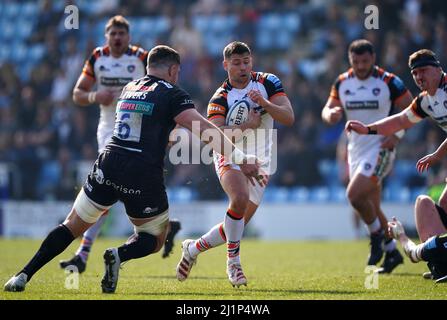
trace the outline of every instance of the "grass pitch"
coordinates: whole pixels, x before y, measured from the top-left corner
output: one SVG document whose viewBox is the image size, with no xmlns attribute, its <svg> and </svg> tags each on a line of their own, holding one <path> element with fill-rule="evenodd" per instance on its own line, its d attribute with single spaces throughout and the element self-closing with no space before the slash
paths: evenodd
<svg viewBox="0 0 447 320">
<path fill-rule="evenodd" d="M 365 264 L 368 251 L 368 244 L 366 240 L 341 242 L 330 241 L 270 242 L 243 240 L 241 250 L 241 259 L 248 282 L 248 287 L 234 288 L 228 282 L 225 271 L 226 263 L 224 246 L 209 251 L 199 256 L 198 263 L 193 268 L 189 279 L 183 283 L 175 279 L 175 267 L 181 255 L 180 243 L 177 239 L 173 254 L 168 259 L 162 259 L 160 253 L 126 263 L 122 268 L 116 293 L 108 295 L 101 293 L 100 283 L 103 273 L 102 253 L 108 247 L 121 245 L 125 239 L 99 239 L 94 245 L 86 270 L 79 278 L 79 289 L 65 289 L 67 274 L 59 268 L 58 260 L 70 258 L 80 242 L 76 240 L 66 251 L 57 257 L 38 272 L 27 286 L 25 292 L 17 293 L 0 292 L 0 300 L 21 299 L 68 299 L 72 300 L 93 299 L 101 299 L 196 300 L 255 300 L 259 299 L 276 300 L 317 299 L 425 299 L 447 299 L 447 284 L 436 284 L 430 280 L 424 280 L 421 275 L 427 269 L 425 263 L 413 264 L 407 259 L 390 275 L 379 275 L 376 288 L 365 289 L 365 282 L 374 288 L 374 281 L 366 278 L 371 274 L 365 273 Z M 0 267 L 0 281 L 2 285 L 26 264 L 40 245 L 40 240 L 10 240 L 0 239 L 0 250 L 2 257 Z"/>
</svg>

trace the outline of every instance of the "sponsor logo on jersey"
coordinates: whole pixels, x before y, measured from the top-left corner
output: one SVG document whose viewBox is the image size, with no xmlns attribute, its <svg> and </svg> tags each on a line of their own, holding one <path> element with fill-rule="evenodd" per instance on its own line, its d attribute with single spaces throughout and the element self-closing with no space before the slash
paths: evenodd
<svg viewBox="0 0 447 320">
<path fill-rule="evenodd" d="M 366 170 L 372 169 L 370 168 L 372 167 L 370 163 L 365 163 L 364 168 Z"/>
<path fill-rule="evenodd" d="M 110 69 L 109 69 L 103 65 L 102 64 L 99 68 L 99 71 L 110 71 Z"/>
<path fill-rule="evenodd" d="M 131 91 L 127 91 L 127 87 L 125 92 L 124 90 L 120 96 L 120 99 L 124 99 L 122 100 L 129 99 L 134 99 L 145 100 L 147 96 L 147 92 Z"/>
<path fill-rule="evenodd" d="M 136 68 L 135 65 L 128 65 L 127 68 L 128 72 L 130 73 L 134 72 L 135 68 Z"/>
<path fill-rule="evenodd" d="M 118 102 L 118 109 L 119 111 L 128 112 L 141 113 L 145 115 L 152 115 L 153 110 L 154 106 L 154 103 L 151 103 L 143 101 L 122 100 Z"/>
<path fill-rule="evenodd" d="M 348 110 L 352 110 L 369 109 L 379 109 L 379 102 L 376 100 L 370 100 L 366 101 L 347 101 L 346 103 L 346 107 Z"/>
<path fill-rule="evenodd" d="M 186 105 L 193 104 L 193 100 L 189 99 L 184 99 L 184 101 L 180 104 L 182 105 Z"/>
<path fill-rule="evenodd" d="M 348 96 L 352 96 L 356 94 L 355 93 L 350 91 L 348 88 L 347 90 L 345 90 L 344 94 Z"/>
<path fill-rule="evenodd" d="M 118 185 L 114 182 L 108 179 L 105 181 L 105 185 L 113 187 L 115 190 L 124 194 L 139 195 L 141 195 L 141 190 L 137 189 L 129 188 L 122 185 Z"/>
<path fill-rule="evenodd" d="M 124 86 L 134 79 L 130 78 L 118 77 L 101 77 L 100 80 L 101 85 L 108 86 Z"/>
<path fill-rule="evenodd" d="M 361 86 L 356 90 L 366 90 L 367 88 L 366 87 L 362 85 L 363 86 Z"/>
<path fill-rule="evenodd" d="M 372 91 L 372 93 L 376 96 L 378 96 L 379 95 L 381 91 L 380 88 L 374 88 Z"/>
</svg>

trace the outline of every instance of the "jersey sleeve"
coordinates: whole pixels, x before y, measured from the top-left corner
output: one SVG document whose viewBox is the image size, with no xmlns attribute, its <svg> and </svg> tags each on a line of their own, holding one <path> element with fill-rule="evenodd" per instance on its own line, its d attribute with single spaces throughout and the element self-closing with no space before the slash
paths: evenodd
<svg viewBox="0 0 447 320">
<path fill-rule="evenodd" d="M 98 48 L 96 48 L 92 53 L 89 58 L 85 61 L 82 73 L 94 79 L 96 79 L 94 68 L 95 63 L 100 54 L 100 49 Z"/>
<path fill-rule="evenodd" d="M 172 95 L 171 106 L 171 112 L 172 118 L 174 118 L 182 112 L 188 109 L 195 108 L 195 106 L 190 96 L 187 92 L 182 89 L 177 87 L 175 90 Z"/>
<path fill-rule="evenodd" d="M 390 100 L 394 103 L 402 97 L 408 92 L 408 90 L 401 79 L 395 75 L 391 75 L 390 80 L 388 83 L 388 85 L 390 92 Z"/>
<path fill-rule="evenodd" d="M 261 82 L 264 86 L 266 90 L 269 100 L 276 96 L 286 96 L 283 86 L 281 81 L 276 75 L 268 73 L 266 73 L 261 76 Z"/>
<path fill-rule="evenodd" d="M 148 51 L 143 49 L 144 48 L 139 47 L 137 50 L 136 55 L 142 62 L 144 66 L 145 70 L 147 66 L 147 61 L 148 53 L 149 53 Z"/>
<path fill-rule="evenodd" d="M 216 119 L 217 118 L 221 118 L 225 119 L 228 111 L 228 105 L 226 96 L 225 92 L 218 90 L 215 94 L 210 100 L 208 104 L 207 111 L 207 116 L 208 120 Z"/>
<path fill-rule="evenodd" d="M 341 101 L 340 98 L 339 91 L 340 85 L 343 79 L 342 76 L 339 76 L 334 82 L 331 88 L 330 94 L 330 98 L 335 99 L 333 100 Z"/>
<path fill-rule="evenodd" d="M 422 93 L 421 93 L 413 100 L 409 108 L 414 114 L 416 116 L 420 118 L 425 118 L 429 116 L 422 108 L 422 104 L 421 104 L 423 97 Z"/>
</svg>

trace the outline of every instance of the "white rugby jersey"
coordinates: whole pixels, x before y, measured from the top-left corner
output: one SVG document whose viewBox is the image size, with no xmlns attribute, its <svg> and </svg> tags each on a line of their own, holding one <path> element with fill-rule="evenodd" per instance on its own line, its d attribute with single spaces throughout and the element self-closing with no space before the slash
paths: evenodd
<svg viewBox="0 0 447 320">
<path fill-rule="evenodd" d="M 408 91 L 400 78 L 376 66 L 375 66 L 370 77 L 364 80 L 358 79 L 355 75 L 352 68 L 339 76 L 332 87 L 330 97 L 339 101 L 345 112 L 347 120 L 358 120 L 364 123 L 371 123 L 389 116 L 392 112 L 392 108 L 395 102 L 402 97 Z M 349 136 L 348 149 L 350 156 L 357 158 L 373 148 L 379 149 L 383 139 L 383 135 L 362 135 L 352 132 Z"/>
<path fill-rule="evenodd" d="M 421 92 L 413 101 L 410 108 L 418 119 L 422 120 L 423 118 L 428 117 L 432 118 L 438 125 L 441 129 L 447 132 L 447 74 L 442 72 L 442 76 L 438 87 L 434 95 L 430 96 L 427 91 Z"/>
<path fill-rule="evenodd" d="M 250 81 L 245 88 L 241 89 L 233 88 L 228 79 L 218 88 L 208 104 L 207 115 L 209 120 L 216 118 L 226 118 L 229 109 L 236 103 L 240 103 L 240 101 L 245 101 L 250 107 L 261 113 L 261 125 L 249 135 L 247 135 L 242 139 L 236 143 L 236 146 L 248 154 L 256 155 L 262 162 L 269 163 L 271 159 L 272 140 L 273 126 L 274 122 L 272 117 L 260 106 L 254 103 L 248 96 L 249 90 L 259 90 L 265 99 L 270 100 L 275 96 L 282 95 L 286 96 L 281 82 L 279 78 L 273 74 L 258 72 L 252 72 Z"/>
<path fill-rule="evenodd" d="M 99 153 L 109 141 L 113 133 L 115 121 L 115 107 L 118 99 L 124 86 L 131 81 L 143 77 L 146 73 L 146 61 L 148 52 L 141 48 L 129 45 L 128 50 L 120 57 L 116 58 L 111 55 L 109 46 L 97 47 L 89 58 L 85 63 L 82 73 L 96 80 L 98 90 L 106 89 L 114 91 L 115 99 L 110 106 L 100 105 L 100 117 L 97 131 L 98 147 Z"/>
</svg>

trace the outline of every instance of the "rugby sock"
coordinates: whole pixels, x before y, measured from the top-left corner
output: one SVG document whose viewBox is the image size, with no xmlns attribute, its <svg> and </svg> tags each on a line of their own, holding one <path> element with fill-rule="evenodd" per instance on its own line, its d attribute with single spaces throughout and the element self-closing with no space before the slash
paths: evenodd
<svg viewBox="0 0 447 320">
<path fill-rule="evenodd" d="M 227 257 L 229 261 L 239 263 L 240 243 L 243 234 L 244 228 L 244 221 L 243 216 L 237 213 L 230 209 L 228 209 L 227 213 L 224 220 L 224 227 L 227 239 Z"/>
<path fill-rule="evenodd" d="M 98 220 L 97 222 L 84 232 L 83 237 L 81 241 L 80 247 L 78 249 L 75 254 L 79 256 L 80 256 L 84 263 L 87 261 L 91 248 L 92 245 L 100 231 L 101 227 L 104 223 L 108 213 L 104 213 Z"/>
<path fill-rule="evenodd" d="M 50 232 L 42 243 L 39 249 L 34 256 L 30 261 L 17 275 L 23 272 L 28 276 L 28 281 L 30 281 L 33 275 L 47 263 L 55 257 L 64 251 L 71 243 L 75 239 L 71 232 L 65 225 L 61 224 Z"/>
<path fill-rule="evenodd" d="M 374 221 L 370 224 L 367 225 L 368 230 L 370 235 L 377 232 L 381 230 L 381 225 L 379 219 L 376 217 Z"/>
<path fill-rule="evenodd" d="M 201 252 L 203 252 L 211 248 L 216 247 L 225 243 L 226 243 L 226 237 L 223 228 L 223 223 L 219 223 L 213 227 L 204 235 L 200 238 L 191 243 L 188 248 L 189 254 L 194 258 Z"/>
<path fill-rule="evenodd" d="M 131 242 L 128 241 L 127 243 L 118 248 L 118 253 L 121 263 L 129 260 L 144 257 L 154 252 L 157 245 L 157 239 L 155 236 L 145 232 L 139 232 L 137 236 L 131 236 Z"/>
<path fill-rule="evenodd" d="M 390 252 L 396 249 L 396 240 L 394 239 L 386 239 L 384 242 L 384 249 L 386 252 Z"/>
</svg>

